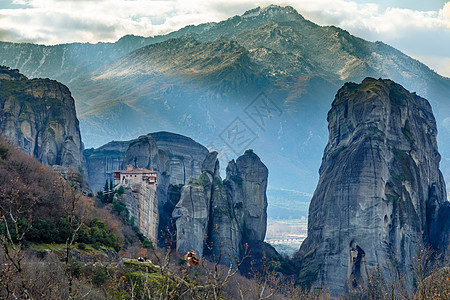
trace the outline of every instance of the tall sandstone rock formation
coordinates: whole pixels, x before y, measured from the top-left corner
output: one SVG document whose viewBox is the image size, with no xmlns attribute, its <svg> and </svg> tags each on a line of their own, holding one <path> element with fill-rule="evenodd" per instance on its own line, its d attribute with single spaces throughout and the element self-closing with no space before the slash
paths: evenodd
<svg viewBox="0 0 450 300">
<path fill-rule="evenodd" d="M 87 176 L 87 180 L 90 187 L 94 192 L 103 190 L 107 180 L 113 180 L 113 172 L 122 169 L 124 155 L 129 146 L 130 142 L 128 141 L 112 141 L 96 149 L 93 148 L 84 150 L 83 155 L 86 162 Z"/>
<path fill-rule="evenodd" d="M 75 110 L 74 101 L 68 88 L 60 83 L 47 79 L 29 79 L 22 75 L 16 70 L 12 70 L 6 67 L 0 67 L 0 133 L 27 153 L 34 156 L 41 162 L 48 165 L 56 165 L 67 167 L 84 168 L 82 154 L 83 148 L 78 121 Z"/>
<path fill-rule="evenodd" d="M 189 138 L 178 134 L 166 132 L 158 132 L 142 136 L 130 141 L 113 141 L 97 149 L 91 149 L 85 150 L 84 154 L 87 163 L 88 179 L 90 185 L 95 191 L 103 189 L 106 180 L 111 179 L 113 171 L 126 168 L 127 164 L 137 168 L 152 169 L 157 172 L 156 202 L 154 202 L 152 197 L 148 197 L 149 193 L 143 191 L 142 187 L 135 186 L 125 193 L 122 198 L 130 212 L 136 221 L 143 220 L 136 223 L 144 235 L 151 228 L 158 226 L 157 233 L 165 230 L 172 225 L 171 219 L 173 210 L 181 195 L 181 186 L 193 182 L 201 175 L 203 162 L 209 152 L 205 147 Z M 153 204 L 148 203 L 157 203 L 157 219 L 152 217 L 150 222 L 148 216 L 153 216 Z M 151 210 L 147 212 L 143 210 L 144 206 Z M 161 242 L 164 243 L 164 239 L 160 237 Z M 148 238 L 154 238 L 151 234 Z"/>
<path fill-rule="evenodd" d="M 129 212 L 130 216 L 133 220 L 133 225 L 137 227 L 142 234 L 154 242 L 158 237 L 159 214 L 158 207 L 158 200 L 156 192 L 156 187 L 145 182 L 141 183 L 132 183 L 125 185 L 124 194 L 122 195 L 115 194 L 114 196 L 116 201 L 120 201 L 124 202 Z"/>
<path fill-rule="evenodd" d="M 389 80 L 366 78 L 361 84 L 347 83 L 338 92 L 328 114 L 329 130 L 329 140 L 323 155 L 319 182 L 310 205 L 308 227 L 308 236 L 295 256 L 300 267 L 300 281 L 313 283 L 315 287 L 326 286 L 336 295 L 346 290 L 365 285 L 372 268 L 379 266 L 384 274 L 388 276 L 387 269 L 394 260 L 400 271 L 405 273 L 411 283 L 410 267 L 418 239 L 422 239 L 438 251 L 442 252 L 448 243 L 450 206 L 447 201 L 444 180 L 439 168 L 440 157 L 436 140 L 437 130 L 430 104 L 424 99 L 407 91 L 399 85 Z"/>
<path fill-rule="evenodd" d="M 84 152 L 88 167 L 89 181 L 94 190 L 101 189 L 113 170 L 124 169 L 128 165 L 138 168 L 152 169 L 157 172 L 156 202 L 154 194 L 145 191 L 142 186 L 129 185 L 122 196 L 116 195 L 116 200 L 124 201 L 139 230 L 149 238 L 154 239 L 158 233 L 167 229 L 176 230 L 178 235 L 177 250 L 182 253 L 195 250 L 199 256 L 217 254 L 222 251 L 222 264 L 234 263 L 235 257 L 241 258 L 246 244 L 256 249 L 251 252 L 262 257 L 262 252 L 270 253 L 270 257 L 277 257 L 274 249 L 264 243 L 267 221 L 267 199 L 266 195 L 268 170 L 253 151 L 249 150 L 235 161 L 231 161 L 226 170 L 226 180 L 221 180 L 217 152 L 209 152 L 206 148 L 187 137 L 169 132 L 150 133 L 128 142 L 111 142 L 97 149 L 89 149 Z M 159 235 L 159 242 L 164 245 L 164 239 Z M 153 228 L 159 228 L 156 233 Z M 212 248 L 207 247 L 211 244 Z"/>
<path fill-rule="evenodd" d="M 186 185 L 182 188 L 181 197 L 173 213 L 173 218 L 176 222 L 177 234 L 177 250 L 182 253 L 192 250 L 196 251 L 199 256 L 213 254 L 217 257 L 221 254 L 221 263 L 227 264 L 234 263 L 235 258 L 240 259 L 243 255 L 245 244 L 258 245 L 264 241 L 267 219 L 267 199 L 266 194 L 268 170 L 252 150 L 247 150 L 244 155 L 240 156 L 236 161 L 232 160 L 228 165 L 226 178 L 223 182 L 219 173 L 219 163 L 217 159 L 217 152 L 211 152 L 206 158 L 202 166 L 202 175 L 194 183 Z"/>
<path fill-rule="evenodd" d="M 88 181 L 91 188 L 95 191 L 102 190 L 106 180 L 112 179 L 112 171 L 121 169 L 123 165 L 131 164 L 135 167 L 158 169 L 159 173 L 163 173 L 168 179 L 169 184 L 176 185 L 184 185 L 196 180 L 200 176 L 202 163 L 206 156 L 209 152 L 205 147 L 188 137 L 173 133 L 167 132 L 156 132 L 128 141 L 112 141 L 96 149 L 88 149 L 83 152 L 86 160 L 88 171 Z M 163 165 L 158 165 L 162 160 L 156 161 L 155 157 L 163 156 L 162 151 L 167 155 L 169 165 L 164 165 L 162 170 L 160 170 Z M 125 156 L 131 144 L 134 146 L 129 153 Z M 164 159 L 164 164 L 168 162 Z M 161 186 L 161 181 L 157 183 Z M 144 143 L 149 144 L 145 147 Z M 146 141 L 144 137 L 148 137 Z M 157 149 L 152 149 L 156 146 Z"/>
</svg>

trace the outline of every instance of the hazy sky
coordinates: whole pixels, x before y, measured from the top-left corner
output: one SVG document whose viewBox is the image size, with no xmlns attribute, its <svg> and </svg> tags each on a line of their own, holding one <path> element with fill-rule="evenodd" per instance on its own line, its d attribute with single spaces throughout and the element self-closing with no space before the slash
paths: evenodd
<svg viewBox="0 0 450 300">
<path fill-rule="evenodd" d="M 54 44 L 72 42 L 85 42 L 114 41 L 126 34 L 149 36 L 166 33 L 180 28 L 186 25 L 222 20 L 237 14 L 243 14 L 246 10 L 259 6 L 263 7 L 269 4 L 291 5 L 306 18 L 321 25 L 335 25 L 345 29 L 351 33 L 371 41 L 380 40 L 423 62 L 443 75 L 450 77 L 450 0 L 383 0 L 379 1 L 367 0 L 287 0 L 283 1 L 229 0 L 210 0 L 206 1 L 188 0 L 23 0 L 0 0 L 0 41 L 26 41 L 45 44 Z"/>
</svg>

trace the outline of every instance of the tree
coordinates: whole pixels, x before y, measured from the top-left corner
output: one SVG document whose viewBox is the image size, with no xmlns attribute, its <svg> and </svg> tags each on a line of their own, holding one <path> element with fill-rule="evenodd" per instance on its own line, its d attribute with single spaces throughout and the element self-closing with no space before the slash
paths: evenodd
<svg viewBox="0 0 450 300">
<path fill-rule="evenodd" d="M 113 201 L 114 193 L 113 194 L 114 189 L 113 182 L 111 178 L 109 181 L 109 189 L 108 193 L 109 192 L 108 196 L 110 204 Z"/>
<path fill-rule="evenodd" d="M 37 199 L 32 193 L 28 187 L 24 185 L 17 178 L 11 181 L 11 185 L 5 188 L 0 186 L 0 196 L 2 200 L 0 204 L 0 246 L 7 263 L 2 266 L 0 277 L 0 282 L 2 289 L 0 296 L 7 298 L 11 296 L 20 297 L 26 299 L 30 299 L 29 290 L 24 275 L 24 268 L 22 262 L 25 257 L 25 252 L 23 251 L 26 233 L 29 231 L 32 218 L 32 210 L 36 203 Z M 13 279 L 16 275 L 19 277 L 20 284 L 16 287 Z"/>
<path fill-rule="evenodd" d="M 108 179 L 107 181 L 106 179 L 103 193 L 102 201 L 107 202 L 108 202 L 109 199 L 108 194 L 109 187 L 108 183 Z"/>
</svg>

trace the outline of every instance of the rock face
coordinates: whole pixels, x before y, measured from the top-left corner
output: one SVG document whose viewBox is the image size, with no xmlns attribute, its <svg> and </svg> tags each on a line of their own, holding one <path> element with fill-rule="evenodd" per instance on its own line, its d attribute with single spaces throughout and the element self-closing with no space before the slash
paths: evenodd
<svg viewBox="0 0 450 300">
<path fill-rule="evenodd" d="M 202 174 L 199 181 L 193 184 L 186 185 L 182 189 L 180 201 L 177 204 L 172 216 L 176 223 L 177 235 L 177 250 L 181 253 L 185 253 L 191 250 L 196 251 L 199 256 L 203 255 L 205 236 L 208 236 L 208 226 L 211 203 L 210 198 L 212 182 L 209 180 L 208 176 Z"/>
<path fill-rule="evenodd" d="M 156 187 L 143 182 L 142 184 L 133 183 L 126 187 L 125 188 L 125 193 L 121 196 L 115 193 L 116 200 L 120 200 L 124 202 L 130 214 L 130 216 L 134 221 L 134 225 L 138 227 L 140 232 L 154 242 L 158 236 L 158 224 L 159 220 L 158 205 L 158 199 L 156 195 Z"/>
<path fill-rule="evenodd" d="M 185 136 L 168 132 L 157 132 L 149 134 L 153 137 L 158 148 L 166 152 L 170 160 L 170 184 L 175 185 L 183 184 L 184 185 L 194 181 L 199 177 L 202 171 L 202 164 L 209 151 L 204 146 Z"/>
<path fill-rule="evenodd" d="M 158 148 L 153 137 L 149 135 L 145 136 L 142 136 L 131 142 L 124 156 L 122 169 L 123 167 L 124 170 L 127 165 L 132 165 L 137 168 L 144 168 L 157 171 L 157 186 L 156 190 L 158 199 L 158 204 L 159 218 L 159 223 L 161 227 L 159 231 L 164 229 L 170 222 L 169 218 L 163 213 L 164 207 L 168 199 L 168 193 L 170 182 L 170 161 L 166 152 Z"/>
<path fill-rule="evenodd" d="M 181 187 L 187 183 L 196 181 L 202 173 L 202 164 L 209 152 L 205 147 L 189 138 L 181 135 L 167 132 L 159 132 L 146 135 L 133 140 L 120 142 L 116 141 L 111 142 L 97 149 L 88 149 L 84 151 L 87 167 L 89 184 L 94 191 L 102 190 L 107 180 L 112 179 L 112 171 L 123 169 L 130 164 L 137 168 L 153 169 L 158 172 L 157 187 L 156 191 L 158 200 L 159 222 L 159 232 L 171 226 L 172 212 L 181 195 Z"/>
<path fill-rule="evenodd" d="M 86 162 L 87 174 L 87 180 L 90 186 L 93 191 L 99 191 L 103 190 L 106 180 L 113 180 L 113 171 L 122 169 L 124 155 L 129 146 L 130 142 L 113 141 L 95 149 L 86 149 L 83 153 Z"/>
<path fill-rule="evenodd" d="M 226 180 L 221 180 L 217 152 L 209 153 L 206 148 L 187 137 L 167 132 L 147 134 L 129 142 L 111 142 L 97 149 L 90 149 L 85 151 L 90 183 L 94 190 L 101 190 L 114 168 L 118 170 L 130 165 L 136 168 L 144 168 L 157 171 L 157 180 L 156 197 L 140 186 L 129 186 L 122 198 L 142 233 L 151 239 L 166 228 L 176 229 L 178 237 L 177 248 L 180 253 L 195 250 L 200 255 L 217 255 L 222 252 L 222 263 L 227 264 L 235 262 L 235 257 L 242 258 L 245 244 L 258 245 L 265 249 L 263 243 L 266 231 L 267 215 L 267 199 L 266 195 L 268 171 L 257 155 L 250 150 L 236 160 L 228 163 Z M 172 228 L 172 218 L 175 222 L 176 228 Z"/>
<path fill-rule="evenodd" d="M 163 164 L 167 163 L 166 159 L 155 161 L 156 157 L 165 157 L 161 151 L 165 152 L 169 160 L 169 166 L 164 165 L 164 170 L 158 173 L 166 172 L 165 176 L 170 177 L 168 183 L 174 185 L 185 184 L 195 181 L 201 174 L 201 169 L 203 161 L 209 152 L 205 147 L 190 138 L 175 133 L 163 132 L 155 132 L 131 141 L 114 141 L 106 144 L 96 149 L 88 149 L 83 152 L 86 159 L 89 177 L 88 178 L 89 184 L 94 191 L 102 190 L 106 180 L 112 178 L 112 173 L 113 169 L 117 170 L 121 168 L 122 164 L 131 164 L 135 167 L 148 168 L 161 168 Z M 128 147 L 133 144 L 133 147 L 125 158 Z M 148 141 L 144 139 L 148 136 Z M 144 146 L 144 143 L 149 145 Z"/>
<path fill-rule="evenodd" d="M 267 224 L 267 203 L 266 190 L 267 186 L 268 170 L 256 154 L 248 149 L 243 156 L 239 157 L 236 161 L 232 160 L 227 167 L 227 174 L 226 178 L 230 183 L 230 187 L 229 191 L 235 207 L 242 207 L 239 211 L 239 224 L 242 224 L 243 229 L 246 233 L 247 239 L 263 241 L 265 236 Z"/>
<path fill-rule="evenodd" d="M 248 150 L 235 161 L 231 161 L 228 166 L 226 180 L 222 181 L 219 172 L 219 163 L 217 159 L 217 152 L 212 152 L 206 157 L 202 166 L 202 174 L 195 183 L 189 184 L 183 187 L 180 200 L 177 204 L 172 216 L 176 222 L 178 239 L 177 250 L 182 253 L 192 250 L 196 251 L 198 255 L 210 254 L 210 250 L 218 257 L 218 253 L 222 252 L 222 263 L 226 264 L 233 263 L 235 258 L 242 258 L 245 243 L 256 244 L 264 240 L 266 229 L 267 213 L 267 202 L 266 193 L 268 170 L 252 150 Z M 231 255 L 225 255 L 226 251 Z"/>
<path fill-rule="evenodd" d="M 46 79 L 28 79 L 16 70 L 11 70 L 6 67 L 0 67 L 0 133 L 29 154 L 34 156 L 41 162 L 48 165 L 59 165 L 65 167 L 83 168 L 82 145 L 78 121 L 75 110 L 74 101 L 68 88 L 58 82 Z"/>
<path fill-rule="evenodd" d="M 366 285 L 368 272 L 378 265 L 387 277 L 390 261 L 396 261 L 399 270 L 405 273 L 411 282 L 410 266 L 416 243 L 421 238 L 438 251 L 442 251 L 448 242 L 448 222 L 443 217 L 449 210 L 443 178 L 439 168 L 440 156 L 438 152 L 436 139 L 437 131 L 430 104 L 425 99 L 410 93 L 399 85 L 389 80 L 366 78 L 361 84 L 347 83 L 339 90 L 328 114 L 329 130 L 329 140 L 325 150 L 320 171 L 320 179 L 310 205 L 307 237 L 296 256 L 300 269 L 300 281 L 312 283 L 317 287 L 326 286 L 336 295 L 346 290 Z"/>
</svg>

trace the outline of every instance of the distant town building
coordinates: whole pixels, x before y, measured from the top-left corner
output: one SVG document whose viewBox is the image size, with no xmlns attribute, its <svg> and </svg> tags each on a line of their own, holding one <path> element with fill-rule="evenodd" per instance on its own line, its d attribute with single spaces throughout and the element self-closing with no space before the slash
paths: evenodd
<svg viewBox="0 0 450 300">
<path fill-rule="evenodd" d="M 157 179 L 157 171 L 150 170 L 143 168 L 135 168 L 131 165 L 127 165 L 126 170 L 122 170 L 114 171 L 114 179 L 115 185 L 122 185 L 139 184 L 144 182 L 150 185 L 154 185 L 156 189 Z"/>
</svg>

